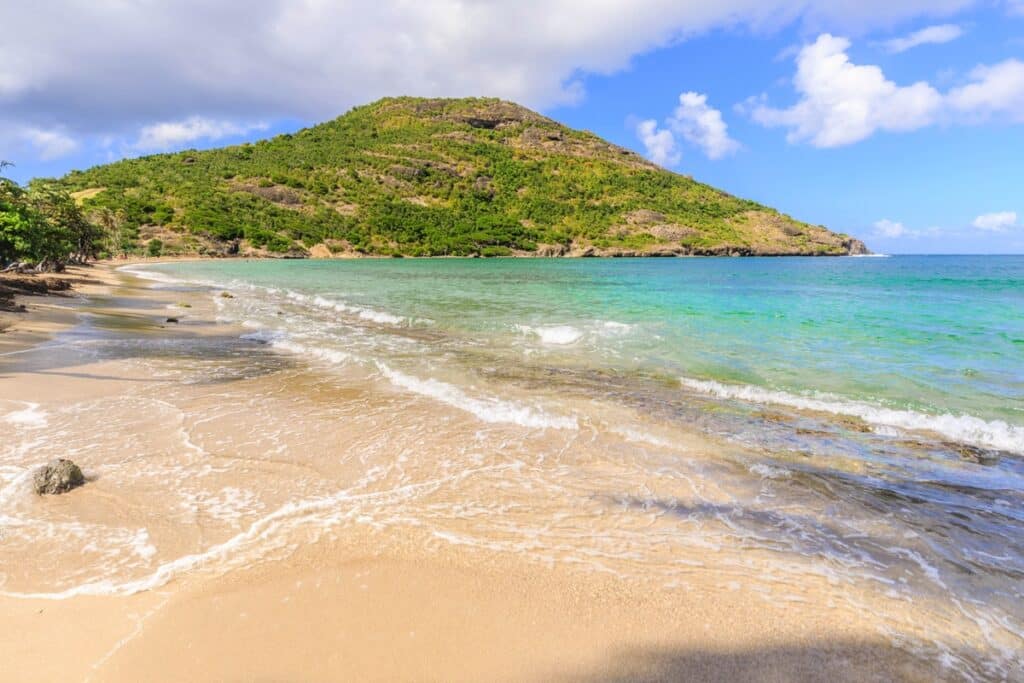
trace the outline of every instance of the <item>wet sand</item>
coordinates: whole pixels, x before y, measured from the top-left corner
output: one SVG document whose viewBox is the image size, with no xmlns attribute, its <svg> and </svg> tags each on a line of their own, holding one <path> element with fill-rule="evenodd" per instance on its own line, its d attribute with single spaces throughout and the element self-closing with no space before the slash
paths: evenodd
<svg viewBox="0 0 1024 683">
<path fill-rule="evenodd" d="M 146 467 L 182 466 L 181 448 L 170 417 L 81 414 L 82 427 L 100 432 L 93 448 L 82 450 L 83 469 L 103 474 L 65 497 L 23 503 L 49 506 L 45 514 L 103 525 L 131 525 L 142 519 L 160 553 L 180 558 L 203 547 L 228 547 L 165 574 L 133 574 L 133 589 L 57 596 L 74 575 L 73 555 L 33 556 L 15 549 L 0 555 L 4 595 L 0 596 L 0 659 L 4 681 L 359 680 L 608 680 L 926 681 L 949 675 L 892 644 L 867 612 L 851 607 L 883 599 L 869 593 L 838 603 L 828 578 L 811 576 L 767 594 L 758 585 L 731 581 L 738 558 L 754 567 L 757 553 L 736 546 L 696 555 L 683 583 L 667 582 L 662 575 L 594 570 L 552 550 L 547 561 L 511 551 L 497 535 L 492 548 L 447 542 L 414 524 L 395 524 L 407 488 L 441 480 L 421 509 L 510 510 L 520 523 L 550 524 L 560 505 L 538 490 L 533 499 L 504 499 L 500 478 L 517 476 L 498 453 L 480 465 L 494 476 L 475 488 L 454 485 L 463 474 L 438 475 L 432 464 L 452 447 L 447 434 L 469 435 L 475 427 L 459 416 L 387 412 L 406 405 L 353 388 L 328 390 L 298 370 L 279 387 L 284 362 L 253 357 L 245 377 L 217 376 L 255 402 L 228 413 L 219 384 L 188 383 L 166 369 L 189 363 L 187 349 L 239 336 L 239 330 L 217 324 L 203 294 L 158 290 L 103 264 L 87 271 L 99 283 L 78 288 L 80 298 L 28 300 L 29 312 L 0 338 L 0 398 L 49 406 L 70 402 L 109 401 L 146 390 L 174 390 L 173 403 L 210 420 L 190 425 L 189 439 L 205 438 L 184 466 L 209 469 L 203 495 L 241 484 L 264 488 L 270 511 L 297 488 L 334 490 L 343 482 L 361 481 L 359 467 L 374 468 L 373 445 L 380 444 L 379 458 L 403 457 L 412 446 L 387 431 L 396 421 L 438 420 L 443 426 L 422 431 L 420 448 L 432 458 L 410 463 L 346 497 L 324 498 L 315 512 L 344 520 L 350 504 L 359 524 L 245 524 L 200 507 L 189 526 L 162 516 L 162 488 L 182 486 L 178 479 L 123 479 L 117 444 L 154 453 Z M 65 355 L 59 343 L 86 320 L 92 327 L 169 346 L 155 362 Z M 338 419 L 346 402 L 380 411 L 380 420 Z M 356 503 L 360 496 L 390 496 L 389 518 Z M 557 521 L 566 537 L 605 531 L 591 526 L 575 528 L 569 515 Z M 269 455 L 263 433 L 274 429 L 283 423 L 275 456 Z M 228 359 L 200 367 L 196 374 L 234 371 Z M 169 308 L 182 303 L 180 325 L 164 324 Z M 51 343 L 44 353 L 20 353 L 38 343 Z M 258 545 L 261 551 L 235 554 L 234 548 Z"/>
</svg>

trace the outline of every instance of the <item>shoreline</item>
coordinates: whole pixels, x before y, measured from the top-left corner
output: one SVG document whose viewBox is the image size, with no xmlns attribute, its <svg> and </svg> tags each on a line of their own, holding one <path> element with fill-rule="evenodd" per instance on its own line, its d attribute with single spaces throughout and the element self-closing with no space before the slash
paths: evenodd
<svg viewBox="0 0 1024 683">
<path fill-rule="evenodd" d="M 405 680 L 809 680 L 933 680 L 951 675 L 897 647 L 856 611 L 833 603 L 827 580 L 807 581 L 796 600 L 784 594 L 768 596 L 750 586 L 722 586 L 715 566 L 731 554 L 711 553 L 688 572 L 685 591 L 645 577 L 623 577 L 557 562 L 541 563 L 504 552 L 448 544 L 410 528 L 370 525 L 322 530 L 301 525 L 287 532 L 292 543 L 239 567 L 202 563 L 146 590 L 127 595 L 80 596 L 57 600 L 0 596 L 0 617 L 16 637 L 0 645 L 0 656 L 11 681 L 83 680 L 100 681 L 230 679 Z M 24 351 L 89 324 L 110 324 L 121 336 L 188 342 L 240 332 L 215 321 L 203 302 L 209 294 L 160 290 L 117 269 L 136 263 L 112 262 L 92 267 L 97 283 L 83 286 L 77 299 L 34 300 L 11 341 Z M 1 384 L 4 396 L 25 396 L 45 404 L 112 396 L 163 381 L 115 360 L 65 361 L 59 346 L 41 353 L 7 356 Z M 59 499 L 37 501 L 89 518 L 101 514 L 106 500 L 133 493 L 108 474 Z M 227 460 L 270 482 L 280 481 L 276 463 Z M 160 318 L 182 302 L 190 304 L 182 325 L 160 326 Z M 175 385 L 191 401 L 204 401 L 201 391 Z M 327 454 L 347 449 L 341 441 L 322 446 Z M 274 383 L 272 374 L 251 380 L 256 387 Z M 313 380 L 300 373 L 293 393 Z M 273 410 L 289 410 L 291 392 Z M 222 427 L 242 435 L 245 422 Z"/>
</svg>

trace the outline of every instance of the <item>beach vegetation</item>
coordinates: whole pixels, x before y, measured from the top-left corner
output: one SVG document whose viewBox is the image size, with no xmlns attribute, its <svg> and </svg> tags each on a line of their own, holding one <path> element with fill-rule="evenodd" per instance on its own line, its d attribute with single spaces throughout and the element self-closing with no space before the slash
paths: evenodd
<svg viewBox="0 0 1024 683">
<path fill-rule="evenodd" d="M 794 220 L 757 203 L 736 197 L 659 167 L 588 132 L 570 129 L 523 107 L 492 98 L 433 99 L 399 97 L 357 107 L 337 119 L 275 138 L 218 149 L 144 156 L 71 173 L 60 181 L 62 187 L 81 197 L 85 212 L 116 212 L 121 221 L 111 252 L 142 252 L 148 239 L 159 236 L 164 254 L 201 250 L 213 254 L 290 254 L 306 252 L 317 244 L 336 245 L 328 250 L 371 255 L 450 256 L 531 254 L 542 245 L 559 245 L 562 254 L 579 247 L 638 252 L 668 247 L 684 253 L 845 253 L 842 236 Z M 633 219 L 639 214 L 658 217 L 654 222 Z"/>
</svg>

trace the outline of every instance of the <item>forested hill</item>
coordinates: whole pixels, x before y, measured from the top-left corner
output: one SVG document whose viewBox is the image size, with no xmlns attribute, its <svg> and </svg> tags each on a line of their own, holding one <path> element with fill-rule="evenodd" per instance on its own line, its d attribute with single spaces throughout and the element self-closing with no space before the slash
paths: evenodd
<svg viewBox="0 0 1024 683">
<path fill-rule="evenodd" d="M 518 105 L 494 99 L 425 99 L 388 98 L 355 109 L 332 121 L 265 141 L 206 151 L 190 151 L 132 159 L 69 174 L 61 182 L 86 210 L 116 217 L 123 248 L 148 252 L 271 255 L 511 255 L 843 254 L 862 251 L 863 245 L 849 237 L 793 220 L 757 203 L 737 198 L 683 176 L 661 169 L 634 153 L 585 132 L 573 130 Z"/>
</svg>

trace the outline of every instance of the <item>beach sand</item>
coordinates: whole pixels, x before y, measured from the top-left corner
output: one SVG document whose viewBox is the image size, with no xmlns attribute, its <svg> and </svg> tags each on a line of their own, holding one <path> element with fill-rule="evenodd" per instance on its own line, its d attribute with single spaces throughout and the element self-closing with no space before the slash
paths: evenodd
<svg viewBox="0 0 1024 683">
<path fill-rule="evenodd" d="M 807 576 L 799 585 L 781 584 L 774 593 L 730 579 L 744 548 L 722 548 L 695 558 L 682 583 L 661 576 L 595 570 L 552 551 L 546 562 L 509 549 L 496 534 L 493 547 L 444 542 L 415 524 L 397 524 L 405 490 L 437 476 L 418 460 L 359 493 L 318 503 L 315 512 L 335 524 L 286 524 L 293 514 L 267 515 L 293 491 L 326 480 L 325 492 L 360 479 L 359 466 L 376 467 L 370 456 L 345 457 L 382 442 L 380 457 L 407 452 L 409 444 L 388 442 L 390 420 L 427 419 L 411 408 L 396 415 L 388 397 L 366 397 L 360 387 L 330 391 L 282 361 L 270 361 L 233 382 L 232 402 L 251 394 L 253 402 L 226 413 L 221 385 L 182 382 L 163 368 L 190 361 L 177 350 L 200 342 L 238 337 L 241 331 L 217 323 L 206 294 L 160 290 L 107 264 L 88 268 L 74 298 L 26 297 L 27 314 L 2 314 L 9 326 L 0 339 L 0 399 L 50 406 L 71 402 L 110 406 L 121 397 L 168 391 L 167 403 L 210 418 L 191 425 L 205 455 L 182 460 L 176 418 L 83 413 L 78 424 L 96 437 L 75 455 L 93 481 L 63 497 L 19 502 L 64 520 L 109 526 L 144 524 L 161 560 L 185 557 L 205 547 L 221 548 L 194 561 L 179 561 L 173 571 L 137 572 L 112 561 L 109 580 L 123 588 L 54 594 L 74 583 L 76 553 L 40 554 L 35 545 L 0 550 L 0 570 L 6 579 L 0 597 L 0 679 L 7 681 L 344 681 L 354 680 L 647 681 L 927 681 L 944 677 L 937 665 L 915 658 L 881 633 L 871 611 L 852 607 L 883 599 L 869 594 L 838 603 L 827 577 Z M 198 496 L 242 486 L 268 493 L 263 520 L 252 524 L 197 512 L 193 524 L 181 524 L 162 507 L 175 478 L 124 478 L 118 443 L 155 454 L 145 467 L 207 467 Z M 59 341 L 107 329 L 154 345 L 182 341 L 156 363 L 66 354 Z M 421 509 L 430 510 L 470 491 L 484 500 L 454 501 L 465 507 L 486 503 L 514 512 L 519 524 L 545 524 L 558 505 L 538 490 L 535 499 L 504 499 L 500 489 L 437 486 Z M 468 434 L 473 427 L 445 415 L 436 431 L 424 430 L 420 444 L 430 463 L 451 447 L 447 434 Z M 348 401 L 380 408 L 380 422 L 339 419 L 332 410 Z M 278 424 L 257 411 L 263 401 L 282 425 L 271 458 L 261 434 Z M 388 517 L 360 500 L 388 495 Z M 180 303 L 182 324 L 167 324 L 168 309 Z M 563 517 L 563 534 L 602 532 L 593 526 L 575 530 Z M 503 463 L 485 463 L 501 481 Z M 346 505 L 357 510 L 348 524 Z M 27 350 L 48 342 L 45 352 Z"/>
</svg>

